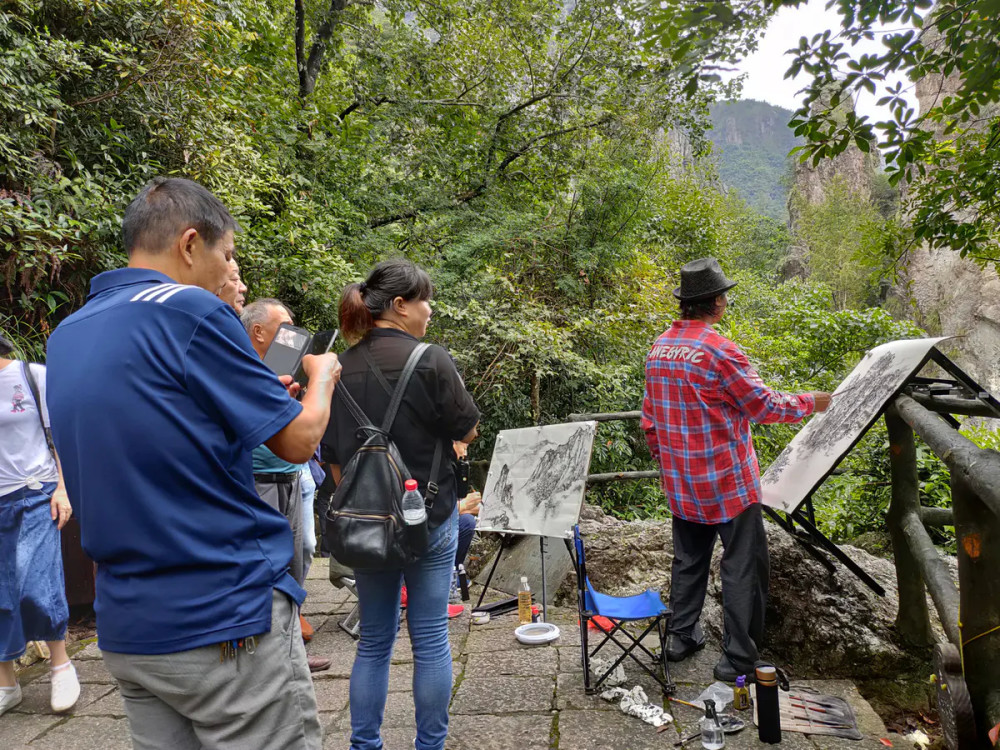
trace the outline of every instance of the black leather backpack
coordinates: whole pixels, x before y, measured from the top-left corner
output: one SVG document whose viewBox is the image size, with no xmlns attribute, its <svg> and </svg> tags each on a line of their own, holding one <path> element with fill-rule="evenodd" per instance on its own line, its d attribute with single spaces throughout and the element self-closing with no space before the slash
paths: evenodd
<svg viewBox="0 0 1000 750">
<path fill-rule="evenodd" d="M 374 569 L 400 568 L 418 558 L 426 549 L 414 549 L 414 539 L 427 539 L 426 526 L 422 535 L 409 533 L 404 522 L 401 501 L 404 491 L 404 483 L 411 476 L 391 436 L 390 432 L 406 388 L 418 362 L 430 345 L 423 343 L 417 345 L 410 355 L 394 390 L 381 427 L 376 427 L 352 397 L 343 383 L 339 383 L 335 390 L 359 424 L 357 434 L 364 442 L 345 467 L 327 513 L 327 541 L 333 555 L 339 562 L 351 568 Z M 436 482 L 441 460 L 441 441 L 437 441 L 425 503 L 430 508 L 437 493 Z M 389 390 L 387 382 L 368 355 L 369 363 L 383 387 Z"/>
</svg>

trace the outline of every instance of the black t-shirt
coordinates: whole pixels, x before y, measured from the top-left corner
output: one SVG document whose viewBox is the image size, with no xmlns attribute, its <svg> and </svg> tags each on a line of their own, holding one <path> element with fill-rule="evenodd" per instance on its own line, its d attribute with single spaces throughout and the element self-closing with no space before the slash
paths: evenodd
<svg viewBox="0 0 1000 750">
<path fill-rule="evenodd" d="M 450 516 L 457 500 L 455 476 L 452 467 L 453 441 L 464 438 L 480 420 L 480 413 L 465 387 L 452 358 L 444 348 L 435 345 L 430 347 L 421 358 L 410 380 L 390 433 L 412 477 L 417 480 L 422 493 L 426 492 L 436 444 L 441 443 L 442 454 L 437 481 L 440 489 L 430 513 L 429 526 L 436 527 Z M 340 359 L 343 368 L 339 388 L 345 386 L 371 421 L 380 427 L 391 398 L 373 372 L 360 348 L 366 347 L 390 386 L 394 388 L 410 354 L 419 342 L 407 333 L 395 329 L 375 328 L 360 342 L 344 352 Z M 324 459 L 344 467 L 363 443 L 356 433 L 359 425 L 336 392 L 333 397 L 330 422 L 322 442 Z"/>
</svg>

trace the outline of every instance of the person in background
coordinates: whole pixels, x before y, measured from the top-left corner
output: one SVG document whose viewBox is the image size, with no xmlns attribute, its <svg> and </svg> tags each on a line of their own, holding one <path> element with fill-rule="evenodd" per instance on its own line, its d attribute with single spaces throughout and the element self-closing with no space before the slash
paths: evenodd
<svg viewBox="0 0 1000 750">
<path fill-rule="evenodd" d="M 73 514 L 54 453 L 50 449 L 46 434 L 49 418 L 46 406 L 46 368 L 39 364 L 28 364 L 10 358 L 14 345 L 0 333 L 0 398 L 9 399 L 5 409 L 0 401 L 0 715 L 20 704 L 23 695 L 15 676 L 13 661 L 24 653 L 29 640 L 46 640 L 51 656 L 50 708 L 57 713 L 71 709 L 81 693 L 76 671 L 67 654 L 65 642 L 69 613 L 64 584 L 60 531 Z"/>
<path fill-rule="evenodd" d="M 453 580 L 450 601 L 454 604 L 458 604 L 462 600 L 457 578 L 458 565 L 464 565 L 476 530 L 482 499 L 481 493 L 467 486 L 461 489 L 466 490 L 464 496 L 459 499 L 458 505 L 459 517 L 458 540 L 455 563 L 456 574 Z M 466 458 L 468 449 L 468 444 L 461 441 L 454 441 L 453 446 L 456 458 L 462 460 Z"/>
<path fill-rule="evenodd" d="M 316 514 L 315 503 L 318 487 L 326 478 L 326 474 L 319 461 L 318 451 L 301 470 L 300 483 L 302 502 L 303 530 L 302 536 L 303 550 L 303 562 L 304 574 L 308 576 L 313 558 L 317 551 Z"/>
<path fill-rule="evenodd" d="M 291 574 L 300 586 L 304 586 L 306 574 L 305 555 L 304 493 L 301 484 L 302 477 L 308 472 L 308 465 L 289 462 L 278 457 L 266 445 L 262 444 L 253 449 L 253 466 L 255 487 L 260 498 L 284 515 L 292 531 L 292 553 Z M 294 322 L 291 312 L 281 301 L 271 298 L 261 298 L 247 305 L 240 317 L 255 352 L 263 359 L 281 324 Z M 311 672 L 323 671 L 331 666 L 332 659 L 310 655 L 307 660 Z M 313 627 L 300 615 L 300 627 L 305 641 L 312 639 Z M 310 501 L 309 515 L 311 521 L 312 505 Z"/>
<path fill-rule="evenodd" d="M 119 685 L 135 749 L 319 750 L 323 739 L 297 613 L 305 593 L 288 572 L 293 547 L 287 519 L 260 499 L 254 488 L 251 450 L 262 443 L 283 460 L 302 464 L 313 454 L 329 422 L 330 400 L 341 369 L 335 354 L 303 358 L 308 388 L 300 403 L 293 398 L 299 386 L 278 378 L 261 362 L 232 308 L 216 296 L 229 278 L 237 224 L 223 204 L 203 186 L 185 179 L 157 177 L 146 185 L 125 211 L 122 229 L 129 265 L 94 277 L 86 304 L 58 325 L 48 342 L 48 407 L 68 492 L 80 524 L 83 549 L 97 564 L 97 633 L 105 664 Z"/>
<path fill-rule="evenodd" d="M 427 553 L 402 569 L 354 571 L 360 606 L 360 639 L 350 682 L 351 750 L 378 750 L 383 747 L 380 732 L 387 698 L 390 659 L 399 626 L 401 586 L 405 581 L 408 592 L 407 624 L 415 659 L 413 683 L 416 723 L 415 750 L 441 750 L 446 740 L 452 681 L 452 661 L 448 636 L 448 597 L 456 556 L 458 515 L 455 476 L 447 461 L 454 440 L 470 441 L 475 438 L 480 415 L 447 350 L 434 345 L 420 358 L 391 431 L 406 466 L 426 497 L 429 481 L 440 486 L 428 512 L 429 540 Z M 352 345 L 343 355 L 343 382 L 366 415 L 378 425 L 383 418 L 391 398 L 374 375 L 368 356 L 390 385 L 398 381 L 407 358 L 426 333 L 431 314 L 432 283 L 424 270 L 401 258 L 377 264 L 364 282 L 348 285 L 340 301 L 340 331 Z M 322 443 L 335 480 L 340 481 L 340 467 L 347 464 L 361 445 L 355 420 L 340 397 L 332 405 L 333 420 Z M 442 456 L 437 478 L 430 476 L 436 450 Z"/>
<path fill-rule="evenodd" d="M 681 285 L 673 292 L 680 302 L 681 317 L 654 342 L 646 361 L 646 379 L 641 421 L 651 453 L 660 468 L 662 488 L 671 505 L 674 552 L 671 577 L 668 661 L 681 661 L 705 645 L 700 620 L 716 536 L 722 537 L 723 549 L 721 567 L 724 619 L 722 656 L 713 671 L 715 679 L 732 682 L 740 675 L 752 676 L 763 632 L 769 573 L 767 541 L 761 517 L 759 471 L 749 423 L 797 422 L 815 411 L 824 411 L 830 403 L 830 394 L 819 392 L 794 395 L 776 392 L 767 387 L 738 347 L 713 329 L 727 311 L 727 291 L 734 286 L 713 257 L 691 261 L 681 269 Z"/>
<path fill-rule="evenodd" d="M 230 273 L 226 282 L 217 294 L 224 302 L 234 309 L 238 316 L 243 312 L 245 301 L 245 295 L 247 291 L 246 285 L 242 282 L 238 263 L 234 257 L 229 260 Z"/>
</svg>

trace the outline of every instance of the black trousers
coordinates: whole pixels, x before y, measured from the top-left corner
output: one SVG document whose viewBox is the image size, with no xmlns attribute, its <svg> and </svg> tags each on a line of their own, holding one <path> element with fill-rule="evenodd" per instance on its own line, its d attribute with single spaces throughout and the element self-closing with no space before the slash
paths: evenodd
<svg viewBox="0 0 1000 750">
<path fill-rule="evenodd" d="M 700 524 L 673 517 L 672 522 L 674 552 L 670 595 L 671 619 L 669 630 L 672 635 L 690 643 L 700 642 L 703 638 L 699 622 L 704 602 L 716 536 L 721 537 L 724 550 L 721 562 L 721 575 L 724 618 L 722 651 L 737 672 L 749 672 L 758 658 L 758 645 L 762 641 L 769 579 L 769 557 L 760 504 L 755 504 L 730 521 L 719 524 Z"/>
</svg>

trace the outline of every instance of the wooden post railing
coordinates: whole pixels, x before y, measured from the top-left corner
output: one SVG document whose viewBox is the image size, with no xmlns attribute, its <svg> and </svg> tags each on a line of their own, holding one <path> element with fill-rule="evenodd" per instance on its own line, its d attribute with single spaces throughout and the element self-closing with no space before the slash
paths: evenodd
<svg viewBox="0 0 1000 750">
<path fill-rule="evenodd" d="M 926 600 L 925 584 L 918 562 L 906 541 L 903 529 L 906 519 L 915 516 L 919 519 L 920 506 L 918 468 L 913 430 L 900 417 L 895 407 L 889 407 L 884 416 L 889 438 L 889 455 L 891 475 L 891 499 L 887 519 L 894 552 L 899 602 L 896 625 L 901 638 L 909 644 L 925 647 L 934 643 Z"/>
<path fill-rule="evenodd" d="M 925 621 L 927 610 L 922 591 L 926 584 L 949 640 L 960 650 L 966 687 L 972 702 L 980 744 L 987 748 L 986 731 L 1000 722 L 1000 453 L 979 448 L 934 412 L 996 416 L 984 413 L 976 401 L 933 398 L 933 413 L 927 400 L 900 395 L 884 415 L 890 439 L 890 461 L 892 469 L 892 497 L 888 518 L 897 570 L 900 605 L 897 622 L 901 636 L 913 644 L 926 644 L 929 633 Z M 952 510 L 920 507 L 913 433 L 917 433 L 951 471 Z M 924 526 L 954 525 L 958 544 L 959 586 L 958 590 Z"/>
</svg>

